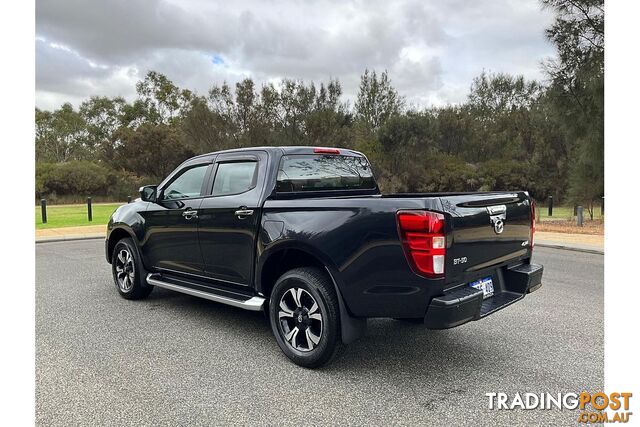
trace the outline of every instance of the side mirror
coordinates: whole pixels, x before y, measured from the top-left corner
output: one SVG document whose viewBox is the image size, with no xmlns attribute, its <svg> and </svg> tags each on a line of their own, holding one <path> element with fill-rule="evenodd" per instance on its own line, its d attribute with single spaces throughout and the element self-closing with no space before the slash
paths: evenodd
<svg viewBox="0 0 640 427">
<path fill-rule="evenodd" d="M 157 185 L 148 185 L 146 186 L 140 187 L 139 191 L 141 198 L 142 201 L 151 202 L 156 202 L 157 196 Z"/>
</svg>

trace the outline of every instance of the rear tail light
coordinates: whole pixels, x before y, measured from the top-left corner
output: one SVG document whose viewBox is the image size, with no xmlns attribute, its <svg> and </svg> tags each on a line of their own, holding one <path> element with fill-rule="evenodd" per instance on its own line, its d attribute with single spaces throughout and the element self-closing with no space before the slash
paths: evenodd
<svg viewBox="0 0 640 427">
<path fill-rule="evenodd" d="M 534 246 L 535 222 L 536 224 L 535 218 L 536 220 L 536 204 L 534 200 L 531 200 L 531 221 L 530 242 L 530 246 L 532 250 Z"/>
<path fill-rule="evenodd" d="M 426 277 L 435 278 L 444 276 L 446 248 L 445 229 L 445 218 L 443 214 L 427 211 L 398 211 L 397 218 L 399 233 L 406 256 L 415 272 Z"/>
</svg>

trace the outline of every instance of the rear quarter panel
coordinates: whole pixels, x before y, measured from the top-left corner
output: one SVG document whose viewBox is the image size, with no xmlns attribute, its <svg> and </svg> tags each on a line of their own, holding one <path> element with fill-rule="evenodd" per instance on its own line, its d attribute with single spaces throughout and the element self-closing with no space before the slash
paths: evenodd
<svg viewBox="0 0 640 427">
<path fill-rule="evenodd" d="M 341 292 L 347 306 L 353 315 L 366 317 L 423 316 L 431 297 L 442 292 L 444 279 L 430 280 L 417 275 L 410 268 L 399 240 L 395 213 L 401 209 L 421 209 L 442 210 L 438 199 L 388 199 L 376 196 L 370 197 L 267 200 L 264 205 L 262 224 L 268 232 L 262 233 L 258 243 L 259 270 L 269 256 L 288 248 L 301 249 L 320 259 L 329 269 Z"/>
</svg>

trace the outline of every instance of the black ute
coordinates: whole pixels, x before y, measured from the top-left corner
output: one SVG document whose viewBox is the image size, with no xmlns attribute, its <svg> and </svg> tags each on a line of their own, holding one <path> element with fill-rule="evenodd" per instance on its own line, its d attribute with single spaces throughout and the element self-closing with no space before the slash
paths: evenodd
<svg viewBox="0 0 640 427">
<path fill-rule="evenodd" d="M 472 193 L 380 194 L 366 156 L 348 149 L 300 147 L 268 147 L 231 150 L 203 155 L 185 161 L 158 186 L 141 187 L 139 199 L 116 210 L 109 221 L 106 242 L 106 258 L 111 265 L 116 289 L 126 299 L 142 299 L 157 286 L 250 310 L 266 312 L 279 346 L 292 361 L 307 368 L 323 365 L 333 357 L 341 343 L 349 343 L 363 334 L 367 318 L 385 317 L 422 322 L 431 329 L 449 328 L 482 318 L 517 301 L 541 286 L 543 266 L 532 264 L 535 207 L 527 191 Z"/>
</svg>

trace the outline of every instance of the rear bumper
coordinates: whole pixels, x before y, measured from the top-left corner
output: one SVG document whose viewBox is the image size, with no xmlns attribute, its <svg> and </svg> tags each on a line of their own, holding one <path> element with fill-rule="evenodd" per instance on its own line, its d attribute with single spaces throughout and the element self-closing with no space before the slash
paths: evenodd
<svg viewBox="0 0 640 427">
<path fill-rule="evenodd" d="M 497 285 L 496 292 L 492 297 L 483 300 L 483 292 L 465 284 L 431 300 L 424 319 L 427 329 L 444 329 L 458 326 L 473 320 L 478 320 L 520 300 L 527 294 L 541 288 L 542 280 L 543 266 L 534 264 L 522 264 L 505 270 Z"/>
</svg>

